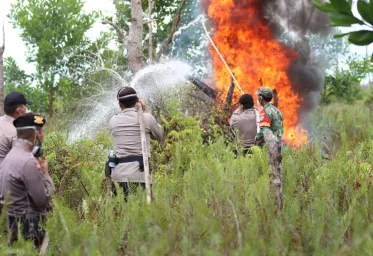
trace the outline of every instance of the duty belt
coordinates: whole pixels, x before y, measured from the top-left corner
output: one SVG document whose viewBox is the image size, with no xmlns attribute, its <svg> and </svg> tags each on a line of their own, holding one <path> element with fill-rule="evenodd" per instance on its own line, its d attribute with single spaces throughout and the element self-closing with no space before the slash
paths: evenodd
<svg viewBox="0 0 373 256">
<path fill-rule="evenodd" d="M 117 158 L 117 164 L 126 163 L 134 162 L 138 162 L 140 167 L 140 170 L 143 171 L 144 167 L 143 156 L 141 155 L 139 156 L 128 156 L 120 158 Z"/>
</svg>

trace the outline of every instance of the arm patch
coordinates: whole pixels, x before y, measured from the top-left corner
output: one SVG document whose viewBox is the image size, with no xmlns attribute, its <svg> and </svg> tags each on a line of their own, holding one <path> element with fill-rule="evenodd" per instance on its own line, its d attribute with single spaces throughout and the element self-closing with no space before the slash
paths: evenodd
<svg viewBox="0 0 373 256">
<path fill-rule="evenodd" d="M 34 163 L 35 167 L 40 171 L 41 171 L 41 166 L 39 162 L 37 161 L 35 162 Z"/>
<path fill-rule="evenodd" d="M 266 109 L 262 109 L 260 113 L 260 119 L 259 117 L 260 123 L 260 127 L 266 127 L 270 128 L 271 126 L 271 122 L 265 110 Z"/>
</svg>

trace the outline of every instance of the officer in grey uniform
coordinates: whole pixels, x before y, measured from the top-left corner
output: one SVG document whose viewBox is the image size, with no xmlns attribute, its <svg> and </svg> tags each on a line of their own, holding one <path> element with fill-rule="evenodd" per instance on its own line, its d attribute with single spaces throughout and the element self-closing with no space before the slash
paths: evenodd
<svg viewBox="0 0 373 256">
<path fill-rule="evenodd" d="M 44 138 L 43 127 L 46 121 L 44 117 L 31 113 L 27 113 L 14 120 L 13 123 L 17 130 L 17 138 L 13 147 L 4 160 L 0 168 L 0 199 L 6 206 L 8 229 L 11 238 L 10 244 L 18 240 L 18 224 L 23 236 L 27 240 L 32 240 L 36 249 L 40 246 L 44 238 L 45 232 L 40 226 L 40 222 L 43 222 L 47 213 L 47 207 L 51 199 L 51 194 L 54 189 L 54 185 L 49 173 L 47 160 L 43 157 L 36 159 L 32 152 L 35 151 L 35 145 L 38 140 L 43 142 Z"/>
<path fill-rule="evenodd" d="M 13 124 L 14 119 L 27 112 L 26 104 L 32 104 L 32 102 L 25 99 L 25 97 L 23 94 L 16 92 L 11 92 L 5 97 L 4 104 L 4 109 L 5 115 L 0 117 L 0 164 L 11 149 L 16 137 L 16 130 Z"/>
<path fill-rule="evenodd" d="M 256 109 L 254 109 L 254 104 L 253 97 L 248 94 L 243 94 L 239 100 L 240 107 L 235 111 L 231 117 L 229 122 L 231 127 L 238 131 L 237 138 L 239 142 L 240 142 L 244 149 L 243 153 L 245 155 L 250 152 L 250 148 L 255 145 L 256 140 L 256 136 L 259 131 L 259 126 L 258 113 Z"/>
<path fill-rule="evenodd" d="M 131 190 L 136 190 L 138 186 L 145 187 L 145 177 L 143 169 L 143 161 L 140 129 L 137 102 L 142 106 L 143 111 L 145 111 L 145 104 L 139 99 L 135 90 L 130 87 L 123 87 L 118 91 L 117 98 L 122 112 L 119 114 L 112 117 L 109 124 L 110 132 L 114 139 L 116 158 L 116 165 L 111 174 L 111 180 L 118 183 L 123 188 L 126 199 L 131 192 Z M 162 140 L 164 135 L 164 131 L 161 125 L 158 124 L 153 116 L 149 113 L 144 113 L 144 120 L 148 153 L 150 156 L 150 138 L 152 137 L 158 140 Z"/>
</svg>

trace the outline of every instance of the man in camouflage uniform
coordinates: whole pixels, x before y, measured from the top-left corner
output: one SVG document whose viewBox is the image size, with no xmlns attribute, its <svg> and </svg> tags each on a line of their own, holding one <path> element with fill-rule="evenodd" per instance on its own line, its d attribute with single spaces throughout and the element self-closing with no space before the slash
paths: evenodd
<svg viewBox="0 0 373 256">
<path fill-rule="evenodd" d="M 256 94 L 258 97 L 258 104 L 264 108 L 260 112 L 260 132 L 257 136 L 257 140 L 264 140 L 268 147 L 269 159 L 271 167 L 270 178 L 270 188 L 274 196 L 275 201 L 277 210 L 277 213 L 283 209 L 282 180 L 282 164 L 281 141 L 282 136 L 284 132 L 283 123 L 283 118 L 282 114 L 276 107 L 271 104 L 271 101 L 273 96 L 273 92 L 270 88 L 264 87 L 260 87 Z"/>
<path fill-rule="evenodd" d="M 260 112 L 260 123 L 261 131 L 257 135 L 257 144 L 262 146 L 264 142 L 264 136 L 263 131 L 270 130 L 279 141 L 281 141 L 284 131 L 283 122 L 283 118 L 282 114 L 279 109 L 276 108 L 271 102 L 273 95 L 273 90 L 267 87 L 260 87 L 256 94 L 258 97 L 258 104 L 264 108 Z"/>
</svg>

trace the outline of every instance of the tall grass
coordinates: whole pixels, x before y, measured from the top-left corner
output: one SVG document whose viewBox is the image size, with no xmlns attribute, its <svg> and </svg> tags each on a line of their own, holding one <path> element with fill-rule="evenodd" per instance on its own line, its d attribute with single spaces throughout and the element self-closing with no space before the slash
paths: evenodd
<svg viewBox="0 0 373 256">
<path fill-rule="evenodd" d="M 50 238 L 49 255 L 369 255 L 373 248 L 373 227 L 372 223 L 373 203 L 372 166 L 373 160 L 372 119 L 368 109 L 362 106 L 332 105 L 316 112 L 311 118 L 318 139 L 300 149 L 286 148 L 284 152 L 283 169 L 285 207 L 282 213 L 275 218 L 275 206 L 269 191 L 269 167 L 266 151 L 256 147 L 252 156 L 234 158 L 232 150 L 236 145 L 228 144 L 216 126 L 212 132 L 214 138 L 208 143 L 204 141 L 197 122 L 177 116 L 174 120 L 163 119 L 170 134 L 164 147 L 155 143 L 154 166 L 154 202 L 147 206 L 144 192 L 132 197 L 126 204 L 121 196 L 113 197 L 103 186 L 104 175 L 102 171 L 107 149 L 112 145 L 105 132 L 100 133 L 95 140 L 84 140 L 67 145 L 65 138 L 56 134 L 51 134 L 46 146 L 54 178 L 58 189 L 53 202 L 53 210 L 46 225 Z M 30 243 L 21 241 L 11 248 L 6 247 L 6 238 L 2 236 L 0 244 L 2 254 L 16 252 L 20 255 L 35 255 Z"/>
</svg>

